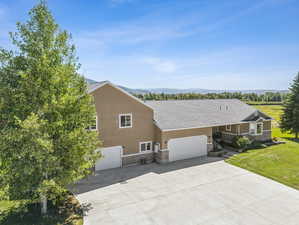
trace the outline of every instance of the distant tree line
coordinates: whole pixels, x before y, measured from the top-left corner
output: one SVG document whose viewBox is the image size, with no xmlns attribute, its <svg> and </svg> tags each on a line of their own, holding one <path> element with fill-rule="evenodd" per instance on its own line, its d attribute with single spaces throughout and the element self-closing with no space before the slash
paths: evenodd
<svg viewBox="0 0 299 225">
<path fill-rule="evenodd" d="M 266 102 L 264 103 L 271 102 L 275 102 L 279 103 L 283 102 L 286 98 L 288 94 L 287 93 L 275 92 L 267 92 L 263 94 L 252 93 L 230 92 L 225 92 L 221 93 L 209 93 L 205 94 L 195 93 L 183 93 L 173 94 L 157 93 L 135 94 L 136 97 L 143 100 L 180 100 L 203 99 L 237 99 L 248 102 Z"/>
</svg>

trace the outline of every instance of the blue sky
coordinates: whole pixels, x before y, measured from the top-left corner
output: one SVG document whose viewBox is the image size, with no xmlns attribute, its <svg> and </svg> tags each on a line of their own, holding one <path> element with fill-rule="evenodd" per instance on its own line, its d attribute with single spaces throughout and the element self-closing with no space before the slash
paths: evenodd
<svg viewBox="0 0 299 225">
<path fill-rule="evenodd" d="M 109 80 L 115 83 L 134 88 L 151 88 L 156 87 L 183 88 L 230 89 L 286 89 L 299 69 L 299 0 L 161 0 L 49 0 L 48 4 L 56 20 L 62 28 L 72 33 L 80 63 L 82 64 L 81 71 L 86 77 L 96 80 Z M 7 48 L 11 47 L 8 41 L 8 31 L 14 31 L 16 21 L 24 21 L 27 17 L 27 11 L 38 1 L 32 0 L 0 0 L 0 46 Z"/>
</svg>

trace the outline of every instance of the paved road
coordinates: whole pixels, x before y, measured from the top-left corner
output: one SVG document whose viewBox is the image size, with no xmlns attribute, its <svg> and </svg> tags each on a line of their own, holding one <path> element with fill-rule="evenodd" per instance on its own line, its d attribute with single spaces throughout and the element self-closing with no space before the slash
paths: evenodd
<svg viewBox="0 0 299 225">
<path fill-rule="evenodd" d="M 189 225 L 299 225 L 299 191 L 234 166 L 228 164 L 223 161 L 211 162 L 211 158 L 206 159 L 195 159 L 172 163 L 167 165 L 160 165 L 154 164 L 104 171 L 89 179 L 81 181 L 77 186 L 78 199 L 89 210 L 85 219 L 86 225 Z"/>
</svg>

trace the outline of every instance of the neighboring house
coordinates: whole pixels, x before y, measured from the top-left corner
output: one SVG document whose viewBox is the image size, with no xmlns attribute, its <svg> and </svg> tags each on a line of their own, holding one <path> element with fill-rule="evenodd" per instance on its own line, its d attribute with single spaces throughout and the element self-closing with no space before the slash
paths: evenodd
<svg viewBox="0 0 299 225">
<path fill-rule="evenodd" d="M 90 128 L 99 131 L 100 137 L 103 142 L 103 147 L 101 150 L 104 156 L 96 166 L 97 170 L 124 166 L 139 163 L 145 163 L 156 161 L 161 163 L 207 155 L 207 153 L 213 149 L 213 134 L 221 131 L 224 141 L 230 142 L 237 135 L 243 135 L 255 140 L 264 141 L 271 139 L 271 118 L 252 107 L 238 100 L 233 99 L 213 100 L 180 100 L 158 101 L 148 101 L 144 102 L 118 87 L 108 81 L 105 81 L 90 85 L 89 92 L 94 98 L 97 115 L 95 119 L 95 124 Z"/>
</svg>

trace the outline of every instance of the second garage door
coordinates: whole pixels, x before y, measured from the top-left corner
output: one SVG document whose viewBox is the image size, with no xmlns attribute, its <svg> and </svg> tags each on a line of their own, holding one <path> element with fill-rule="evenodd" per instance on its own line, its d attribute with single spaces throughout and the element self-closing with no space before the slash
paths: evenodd
<svg viewBox="0 0 299 225">
<path fill-rule="evenodd" d="M 197 157 L 207 155 L 207 136 L 203 135 L 199 136 L 196 136 L 180 138 L 170 139 L 168 142 L 169 157 L 169 161 L 173 161 L 180 160 Z"/>
<path fill-rule="evenodd" d="M 122 162 L 121 158 L 122 152 L 122 146 L 115 146 L 113 147 L 108 147 L 99 149 L 98 151 L 100 151 L 102 155 L 102 158 L 101 158 L 97 161 L 95 166 L 95 170 L 102 170 L 114 168 L 118 168 L 122 166 Z"/>
</svg>

